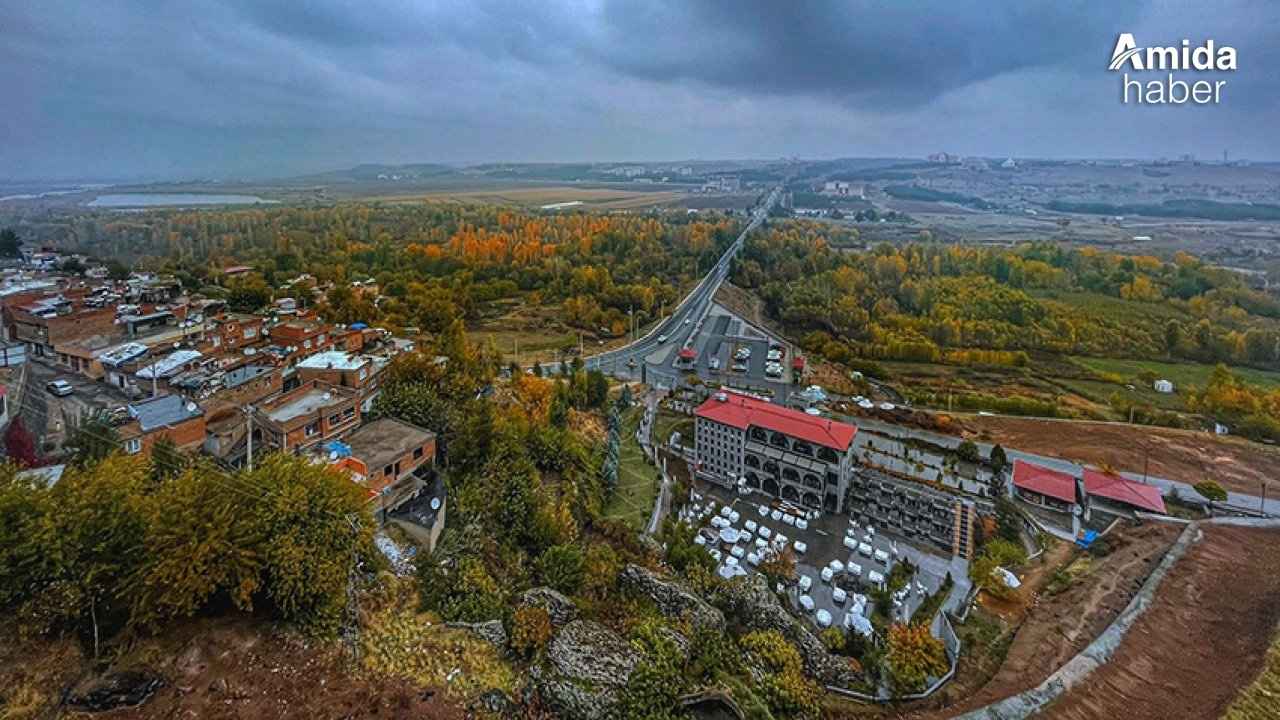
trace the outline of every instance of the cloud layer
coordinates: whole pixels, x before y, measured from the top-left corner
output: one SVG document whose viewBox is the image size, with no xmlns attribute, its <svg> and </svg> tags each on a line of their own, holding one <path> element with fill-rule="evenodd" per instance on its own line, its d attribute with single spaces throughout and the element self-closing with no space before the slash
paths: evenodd
<svg viewBox="0 0 1280 720">
<path fill-rule="evenodd" d="M 1159 156 L 1190 152 L 1276 158 L 1280 6 L 1246 1 L 1192 4 L 1173 0 L 1124 3 L 962 0 L 929 4 L 823 0 L 809 2 L 652 0 L 648 2 L 549 0 L 537 3 L 308 0 L 304 3 L 234 0 L 61 2 L 0 4 L 0 91 L 8 107 L 0 113 L 0 177 L 276 176 L 367 161 L 606 160 L 777 156 L 918 155 L 941 149 L 970 154 L 1057 156 Z M 1116 34 L 1125 30 L 1158 44 L 1210 37 L 1239 48 L 1241 69 L 1231 77 L 1222 107 L 1136 108 L 1119 104 L 1119 79 L 1104 69 Z"/>
</svg>

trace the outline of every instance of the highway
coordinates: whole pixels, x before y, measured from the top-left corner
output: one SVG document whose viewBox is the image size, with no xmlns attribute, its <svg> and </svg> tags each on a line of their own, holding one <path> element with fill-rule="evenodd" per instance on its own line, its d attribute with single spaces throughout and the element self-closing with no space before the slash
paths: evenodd
<svg viewBox="0 0 1280 720">
<path fill-rule="evenodd" d="M 710 306 L 713 297 L 727 276 L 734 258 L 744 245 L 746 237 L 759 227 L 781 195 L 781 187 L 776 187 L 769 192 L 766 199 L 753 213 L 750 221 L 740 234 L 698 284 L 680 303 L 671 315 L 663 320 L 646 335 L 625 346 L 585 358 L 585 368 L 600 369 L 608 373 L 638 378 L 646 357 L 665 345 L 677 348 L 685 343 L 700 324 Z M 648 371 L 663 376 L 662 370 L 652 367 Z"/>
</svg>

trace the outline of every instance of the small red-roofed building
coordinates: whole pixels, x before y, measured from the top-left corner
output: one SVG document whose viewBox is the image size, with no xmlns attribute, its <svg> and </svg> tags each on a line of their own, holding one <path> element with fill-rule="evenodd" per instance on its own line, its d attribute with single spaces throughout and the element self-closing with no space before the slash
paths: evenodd
<svg viewBox="0 0 1280 720">
<path fill-rule="evenodd" d="M 804 507 L 843 513 L 847 488 L 854 466 L 853 439 L 857 431 L 854 425 L 780 406 L 740 393 L 722 391 L 713 395 L 695 410 L 695 435 L 696 471 L 699 477 L 726 487 L 742 486 Z"/>
</svg>

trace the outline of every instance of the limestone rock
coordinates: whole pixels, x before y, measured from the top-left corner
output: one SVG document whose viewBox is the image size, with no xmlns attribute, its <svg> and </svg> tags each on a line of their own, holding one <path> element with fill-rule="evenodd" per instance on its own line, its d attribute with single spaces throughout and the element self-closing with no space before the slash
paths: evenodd
<svg viewBox="0 0 1280 720">
<path fill-rule="evenodd" d="M 625 587 L 654 601 L 662 613 L 668 617 L 688 619 L 695 630 L 724 631 L 725 621 L 723 614 L 717 609 L 691 592 L 645 568 L 637 565 L 627 565 L 621 573 L 621 581 Z"/>
<path fill-rule="evenodd" d="M 535 681 L 542 698 L 563 720 L 607 720 L 617 705 L 621 693 L 640 658 L 630 644 L 611 630 L 595 622 L 578 620 L 565 625 L 557 634 L 548 648 L 546 665 L 537 669 Z"/>
<path fill-rule="evenodd" d="M 575 620 L 578 614 L 577 608 L 571 599 L 559 592 L 549 587 L 534 587 L 521 594 L 519 601 L 519 606 L 532 606 L 541 608 L 547 612 L 553 627 L 561 627 Z"/>
</svg>

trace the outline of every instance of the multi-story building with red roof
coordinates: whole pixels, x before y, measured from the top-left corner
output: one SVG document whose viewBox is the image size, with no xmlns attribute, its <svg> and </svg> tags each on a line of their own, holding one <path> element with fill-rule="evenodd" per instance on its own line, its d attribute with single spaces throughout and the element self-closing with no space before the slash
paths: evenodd
<svg viewBox="0 0 1280 720">
<path fill-rule="evenodd" d="M 695 410 L 696 471 L 698 476 L 726 487 L 742 486 L 805 507 L 843 513 L 847 488 L 856 463 L 853 451 L 853 439 L 858 429 L 853 425 L 783 407 L 743 394 L 722 391 L 713 395 Z"/>
</svg>

